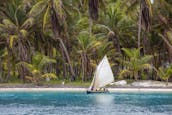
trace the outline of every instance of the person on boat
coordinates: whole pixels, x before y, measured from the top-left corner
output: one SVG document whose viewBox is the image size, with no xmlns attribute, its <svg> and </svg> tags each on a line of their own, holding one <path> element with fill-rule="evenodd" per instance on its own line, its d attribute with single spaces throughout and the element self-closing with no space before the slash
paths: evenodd
<svg viewBox="0 0 172 115">
<path fill-rule="evenodd" d="M 93 91 L 93 87 L 91 87 L 91 91 Z"/>
<path fill-rule="evenodd" d="M 98 90 L 103 91 L 105 91 L 105 89 L 106 88 L 102 87 Z"/>
</svg>

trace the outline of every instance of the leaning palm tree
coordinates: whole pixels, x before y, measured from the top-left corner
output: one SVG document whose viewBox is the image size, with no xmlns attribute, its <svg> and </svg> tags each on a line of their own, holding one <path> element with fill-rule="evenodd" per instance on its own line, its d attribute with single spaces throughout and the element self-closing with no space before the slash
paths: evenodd
<svg viewBox="0 0 172 115">
<path fill-rule="evenodd" d="M 155 20 L 158 21 L 159 21 L 159 23 L 158 28 L 154 28 L 154 30 L 162 39 L 166 45 L 167 47 L 167 49 L 169 53 L 169 60 L 171 64 L 172 62 L 172 29 L 170 25 L 171 25 L 171 21 L 170 21 L 172 13 L 172 3 L 170 1 L 162 0 L 159 2 L 155 1 L 155 3 L 156 7 L 153 9 L 157 11 L 155 16 L 156 16 Z M 157 22 L 156 23 L 157 25 Z"/>
<path fill-rule="evenodd" d="M 35 17 L 41 15 L 43 15 L 43 31 L 44 31 L 48 22 L 50 22 L 52 33 L 53 31 L 53 39 L 59 41 L 60 45 L 60 47 L 66 58 L 69 65 L 70 69 L 72 75 L 71 80 L 74 80 L 75 78 L 75 74 L 71 63 L 71 59 L 70 59 L 68 51 L 64 42 L 64 38 L 65 38 L 67 32 L 66 30 L 66 26 L 65 17 L 66 17 L 62 0 L 36 0 L 36 3 L 32 8 L 30 12 L 30 17 Z M 65 36 L 63 33 L 64 30 Z"/>
<path fill-rule="evenodd" d="M 128 75 L 131 76 L 133 76 L 135 80 L 138 80 L 139 74 L 139 72 L 145 69 L 151 69 L 151 65 L 148 62 L 151 60 L 152 56 L 148 55 L 146 55 L 142 57 L 141 58 L 140 51 L 139 49 L 128 49 L 124 48 L 122 49 L 126 55 L 129 59 L 130 60 L 121 60 L 121 64 L 122 62 L 126 67 L 126 69 L 122 70 L 121 71 L 119 74 L 120 77 Z"/>
</svg>

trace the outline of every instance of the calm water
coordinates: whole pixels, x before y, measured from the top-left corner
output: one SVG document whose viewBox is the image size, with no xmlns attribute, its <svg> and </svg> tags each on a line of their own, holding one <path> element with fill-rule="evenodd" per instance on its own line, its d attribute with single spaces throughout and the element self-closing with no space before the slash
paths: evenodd
<svg viewBox="0 0 172 115">
<path fill-rule="evenodd" d="M 172 115 L 172 93 L 122 93 L 100 94 L 91 94 L 87 95 L 86 93 L 56 92 L 0 92 L 0 115 L 49 115 L 47 114 L 56 115 L 111 115 Z"/>
</svg>

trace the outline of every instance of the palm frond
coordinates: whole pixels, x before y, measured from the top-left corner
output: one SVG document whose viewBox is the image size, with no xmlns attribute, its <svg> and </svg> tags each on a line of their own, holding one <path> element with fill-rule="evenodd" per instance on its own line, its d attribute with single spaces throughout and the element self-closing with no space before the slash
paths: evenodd
<svg viewBox="0 0 172 115">
<path fill-rule="evenodd" d="M 14 41 L 19 37 L 15 35 L 11 35 L 9 36 L 10 44 L 10 48 L 13 48 Z"/>
<path fill-rule="evenodd" d="M 41 0 L 35 4 L 32 8 L 29 13 L 29 16 L 34 17 L 38 16 L 41 12 L 42 13 L 47 6 L 46 7 L 47 3 L 46 5 L 47 0 Z"/>
<path fill-rule="evenodd" d="M 25 67 L 29 70 L 29 71 L 31 74 L 34 69 L 34 66 L 33 65 L 26 62 L 19 62 L 17 65 L 17 66 L 19 69 L 21 65 Z"/>
<path fill-rule="evenodd" d="M 25 21 L 22 25 L 21 28 L 24 29 L 28 29 L 32 27 L 34 23 L 34 18 L 31 17 L 26 20 Z"/>
<path fill-rule="evenodd" d="M 52 73 L 46 73 L 42 75 L 43 78 L 50 77 L 48 78 L 53 78 L 54 79 L 58 77 L 54 74 Z"/>
<path fill-rule="evenodd" d="M 152 58 L 152 56 L 151 55 L 147 55 L 143 57 L 141 57 L 140 62 L 143 64 L 149 62 Z"/>
<path fill-rule="evenodd" d="M 16 26 L 11 20 L 7 19 L 3 19 L 2 23 L 3 23 L 6 28 L 8 28 L 15 29 L 16 27 Z"/>
<path fill-rule="evenodd" d="M 126 48 L 122 48 L 122 49 L 128 57 L 133 57 L 133 54 L 131 50 Z"/>
<path fill-rule="evenodd" d="M 45 56 L 43 56 L 43 57 L 39 64 L 38 63 L 38 68 L 40 71 L 44 68 L 43 67 L 47 65 L 47 64 L 56 63 L 56 60 L 55 59 L 51 59 Z"/>
<path fill-rule="evenodd" d="M 49 16 L 50 9 L 49 6 L 48 6 L 45 13 L 43 17 L 43 33 L 45 29 L 45 27 L 50 17 Z"/>
<path fill-rule="evenodd" d="M 131 76 L 133 74 L 132 71 L 125 69 L 126 70 L 121 70 L 119 73 L 119 77 L 122 78 L 125 76 Z"/>
<path fill-rule="evenodd" d="M 28 36 L 28 31 L 24 29 L 21 29 L 20 32 L 24 39 L 25 38 Z"/>
<path fill-rule="evenodd" d="M 152 69 L 152 66 L 149 64 L 143 64 L 142 67 L 144 69 Z"/>
</svg>

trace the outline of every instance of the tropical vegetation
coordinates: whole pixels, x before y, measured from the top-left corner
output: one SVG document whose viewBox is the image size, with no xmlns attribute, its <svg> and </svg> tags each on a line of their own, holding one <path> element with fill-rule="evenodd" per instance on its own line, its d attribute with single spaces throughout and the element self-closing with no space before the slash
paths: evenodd
<svg viewBox="0 0 172 115">
<path fill-rule="evenodd" d="M 14 79 L 20 80 L 24 83 L 31 82 L 38 84 L 42 81 L 55 79 L 53 80 L 77 81 L 88 82 L 92 79 L 96 66 L 106 53 L 108 57 L 116 80 L 121 78 L 139 80 L 145 79 L 152 80 L 164 80 L 169 81 L 172 76 L 171 70 L 169 68 L 172 61 L 172 2 L 169 0 L 1 0 L 0 5 L 0 82 L 10 82 Z"/>
</svg>

